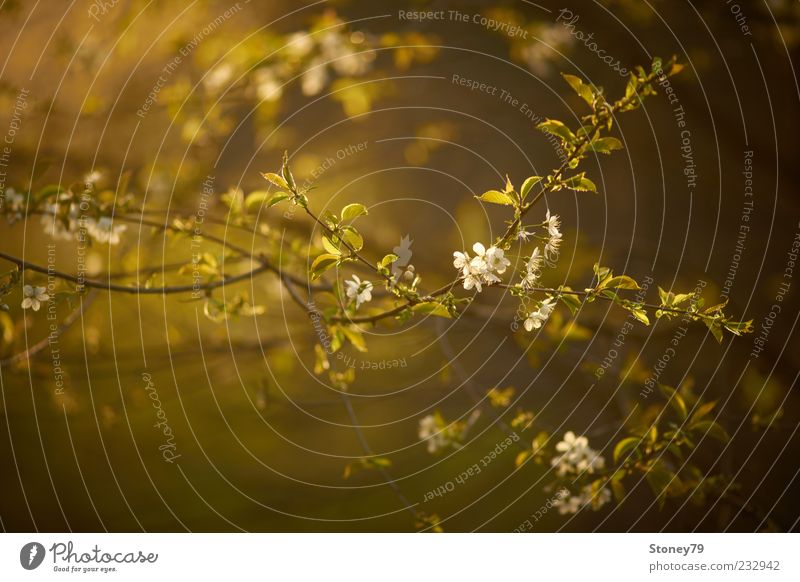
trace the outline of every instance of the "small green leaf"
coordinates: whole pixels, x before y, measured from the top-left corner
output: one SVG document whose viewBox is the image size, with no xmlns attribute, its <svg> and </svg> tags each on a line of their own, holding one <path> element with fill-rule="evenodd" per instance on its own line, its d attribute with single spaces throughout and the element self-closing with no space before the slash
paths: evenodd
<svg viewBox="0 0 800 582">
<path fill-rule="evenodd" d="M 717 401 L 711 401 L 703 404 L 697 407 L 691 417 L 690 421 L 690 425 L 698 422 L 712 411 L 716 405 Z"/>
<path fill-rule="evenodd" d="M 327 236 L 322 236 L 322 245 L 325 250 L 329 253 L 335 255 L 340 255 L 341 252 L 337 245 Z"/>
<path fill-rule="evenodd" d="M 451 315 L 447 307 L 438 302 L 423 302 L 417 304 L 412 307 L 412 310 L 417 313 L 427 314 L 447 318 L 451 318 Z"/>
<path fill-rule="evenodd" d="M 617 479 L 612 479 L 609 484 L 613 493 L 615 499 L 617 503 L 621 503 L 624 499 L 626 494 L 625 488 L 621 480 Z"/>
<path fill-rule="evenodd" d="M 588 149 L 595 152 L 609 154 L 613 151 L 623 149 L 623 145 L 621 141 L 613 137 L 606 137 L 602 138 L 599 138 L 593 141 L 589 144 Z"/>
<path fill-rule="evenodd" d="M 562 181 L 564 187 L 577 191 L 587 191 L 596 192 L 596 186 L 592 181 L 585 177 L 585 174 L 582 172 Z"/>
<path fill-rule="evenodd" d="M 352 327 L 340 327 L 341 331 L 354 347 L 360 352 L 367 352 L 367 347 L 362 332 L 358 328 Z"/>
<path fill-rule="evenodd" d="M 273 173 L 262 173 L 262 177 L 275 186 L 282 189 L 286 190 L 290 190 L 290 187 L 287 181 L 281 176 L 277 174 Z"/>
<path fill-rule="evenodd" d="M 561 286 L 558 290 L 565 293 L 558 294 L 558 298 L 567 306 L 573 316 L 574 316 L 581 307 L 582 303 L 579 297 L 571 293 L 572 289 L 567 286 Z"/>
<path fill-rule="evenodd" d="M 597 288 L 600 289 L 620 289 L 639 290 L 640 288 L 637 282 L 631 277 L 624 275 L 619 275 L 607 279 L 603 281 L 602 285 Z"/>
<path fill-rule="evenodd" d="M 704 322 L 716 340 L 721 344 L 724 338 L 722 332 L 722 328 L 718 321 L 714 319 L 704 319 Z"/>
<path fill-rule="evenodd" d="M 486 202 L 503 205 L 514 205 L 515 203 L 513 197 L 506 193 L 495 190 L 490 190 L 477 197 L 480 200 Z"/>
<path fill-rule="evenodd" d="M 613 458 L 615 463 L 618 463 L 622 456 L 637 447 L 640 443 L 641 439 L 637 437 L 628 437 L 619 441 L 615 446 L 613 453 Z"/>
<path fill-rule="evenodd" d="M 326 253 L 318 256 L 313 262 L 310 269 L 312 279 L 317 279 L 327 270 L 335 266 L 338 262 L 340 257 L 336 255 Z"/>
<path fill-rule="evenodd" d="M 726 443 L 731 439 L 723 427 L 717 422 L 710 420 L 696 422 L 689 428 L 694 432 L 712 437 L 724 443 Z"/>
<path fill-rule="evenodd" d="M 261 206 L 274 195 L 265 191 L 254 191 L 248 195 L 245 199 L 245 206 L 248 211 L 252 210 L 255 208 Z"/>
<path fill-rule="evenodd" d="M 351 220 L 363 215 L 367 215 L 368 211 L 366 207 L 362 204 L 358 203 L 352 203 L 354 204 L 349 204 L 344 207 L 341 212 L 341 217 L 342 221 Z"/>
<path fill-rule="evenodd" d="M 400 258 L 394 254 L 387 254 L 378 264 L 379 268 L 380 267 L 386 268 Z"/>
<path fill-rule="evenodd" d="M 286 192 L 280 191 L 273 195 L 267 202 L 267 207 L 271 207 L 278 203 L 290 198 L 290 194 Z"/>
<path fill-rule="evenodd" d="M 579 78 L 573 75 L 565 74 L 562 73 L 562 77 L 566 80 L 579 96 L 591 106 L 593 105 L 595 92 L 593 91 L 592 87 L 586 84 Z"/>
<path fill-rule="evenodd" d="M 341 235 L 343 239 L 353 250 L 357 252 L 363 248 L 364 242 L 362 235 L 352 226 L 343 226 L 341 229 Z"/>
<path fill-rule="evenodd" d="M 537 128 L 542 131 L 546 132 L 561 138 L 564 142 L 571 143 L 575 142 L 575 137 L 571 130 L 564 124 L 560 121 L 551 119 L 547 119 L 547 120 L 538 124 Z"/>
<path fill-rule="evenodd" d="M 682 396 L 674 389 L 668 386 L 659 383 L 659 387 L 663 395 L 667 398 L 669 403 L 680 416 L 682 420 L 686 419 L 688 415 L 686 404 Z"/>
<path fill-rule="evenodd" d="M 646 325 L 650 326 L 650 321 L 646 311 L 642 308 L 631 308 L 630 312 L 638 321 Z"/>
<path fill-rule="evenodd" d="M 522 198 L 525 199 L 535 185 L 542 180 L 542 176 L 531 176 L 524 181 L 521 187 L 520 192 Z"/>
</svg>

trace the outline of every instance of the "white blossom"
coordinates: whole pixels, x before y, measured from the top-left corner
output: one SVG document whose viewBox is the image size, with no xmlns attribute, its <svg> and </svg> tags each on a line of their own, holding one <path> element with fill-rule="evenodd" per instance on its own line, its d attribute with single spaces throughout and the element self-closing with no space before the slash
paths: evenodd
<svg viewBox="0 0 800 582">
<path fill-rule="evenodd" d="M 22 210 L 24 209 L 26 198 L 23 194 L 18 193 L 12 188 L 6 188 L 4 195 L 4 210 L 7 216 L 7 220 L 11 223 L 22 218 Z"/>
<path fill-rule="evenodd" d="M 367 281 L 362 282 L 357 275 L 352 275 L 352 280 L 345 281 L 347 297 L 351 300 L 355 300 L 356 304 L 356 310 L 363 303 L 371 301 L 372 297 L 371 293 L 373 286 L 371 282 Z"/>
<path fill-rule="evenodd" d="M 256 85 L 256 92 L 260 100 L 273 102 L 279 100 L 283 92 L 283 86 L 274 69 L 270 67 L 266 67 L 258 70 L 254 75 L 254 81 Z"/>
<path fill-rule="evenodd" d="M 428 415 L 420 419 L 419 424 L 418 435 L 420 440 L 427 441 L 427 448 L 428 452 L 433 454 L 449 445 L 450 441 L 444 431 L 439 425 L 434 415 Z"/>
<path fill-rule="evenodd" d="M 468 253 L 457 251 L 453 253 L 454 258 L 453 266 L 461 272 L 463 279 L 463 287 L 468 290 L 475 288 L 481 293 L 483 284 L 493 284 L 501 281 L 497 274 L 503 274 L 510 263 L 504 256 L 504 250 L 492 245 L 487 249 L 482 243 L 476 242 L 472 247 L 477 256 L 470 258 Z"/>
<path fill-rule="evenodd" d="M 583 487 L 577 494 L 564 498 L 560 498 L 554 501 L 553 505 L 558 508 L 560 514 L 574 514 L 584 507 L 590 507 L 595 511 L 599 509 L 611 500 L 611 493 L 609 489 L 604 487 L 595 492 L 593 492 L 591 483 Z"/>
<path fill-rule="evenodd" d="M 227 63 L 223 63 L 207 74 L 204 79 L 204 83 L 207 88 L 212 91 L 219 89 L 225 85 L 233 76 L 234 70 L 231 64 Z"/>
<path fill-rule="evenodd" d="M 556 445 L 556 449 L 560 454 L 552 458 L 551 464 L 559 476 L 563 477 L 570 474 L 579 474 L 585 472 L 591 474 L 605 467 L 605 459 L 588 445 L 588 439 L 584 436 L 577 436 L 570 430 L 564 435 L 564 439 Z"/>
<path fill-rule="evenodd" d="M 529 313 L 527 318 L 524 322 L 524 328 L 528 331 L 541 328 L 550 316 L 555 306 L 556 301 L 552 298 L 547 298 L 540 303 L 537 311 Z"/>
<path fill-rule="evenodd" d="M 532 288 L 536 286 L 541 275 L 541 270 L 543 263 L 543 258 L 539 249 L 539 247 L 535 247 L 526 265 L 526 274 L 522 281 L 523 288 L 528 289 Z"/>
<path fill-rule="evenodd" d="M 420 440 L 427 441 L 427 449 L 429 453 L 434 454 L 441 450 L 448 448 L 458 448 L 461 446 L 460 441 L 463 436 L 464 427 L 463 423 L 456 422 L 448 425 L 438 412 L 424 417 L 419 420 L 418 436 Z"/>
<path fill-rule="evenodd" d="M 560 234 L 559 228 L 560 230 L 561 223 L 559 215 L 552 214 L 547 209 L 545 221 L 545 225 L 550 235 Z"/>
<path fill-rule="evenodd" d="M 288 36 L 286 40 L 285 53 L 291 58 L 295 58 L 300 59 L 308 55 L 314 49 L 314 40 L 311 35 L 305 32 L 297 32 Z"/>
<path fill-rule="evenodd" d="M 96 221 L 90 221 L 87 227 L 89 233 L 93 239 L 100 243 L 107 243 L 111 245 L 117 245 L 120 241 L 120 235 L 127 229 L 127 225 L 122 224 L 114 225 L 111 217 L 103 217 Z"/>
<path fill-rule="evenodd" d="M 303 74 L 301 80 L 301 87 L 302 93 L 306 96 L 312 96 L 316 95 L 322 91 L 328 81 L 328 72 L 324 60 L 320 58 L 315 58 L 309 65 Z"/>
<path fill-rule="evenodd" d="M 42 303 L 47 301 L 51 298 L 44 287 L 34 287 L 30 285 L 24 285 L 23 290 L 23 294 L 24 298 L 20 306 L 24 309 L 33 309 L 33 311 L 38 311 Z"/>
<path fill-rule="evenodd" d="M 546 216 L 545 225 L 548 231 L 549 238 L 545 246 L 544 253 L 546 258 L 551 261 L 556 260 L 558 256 L 560 245 L 562 241 L 562 234 L 559 229 L 560 227 L 560 220 L 558 215 L 551 215 L 548 209 Z"/>
<path fill-rule="evenodd" d="M 527 242 L 528 241 L 530 237 L 534 236 L 535 232 L 525 230 L 524 228 L 520 228 L 516 236 L 517 239 L 520 240 Z"/>
</svg>

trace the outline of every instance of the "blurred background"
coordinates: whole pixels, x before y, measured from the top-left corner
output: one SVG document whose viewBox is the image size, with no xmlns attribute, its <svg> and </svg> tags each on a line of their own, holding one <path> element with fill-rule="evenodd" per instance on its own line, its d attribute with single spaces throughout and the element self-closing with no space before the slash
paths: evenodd
<svg viewBox="0 0 800 582">
<path fill-rule="evenodd" d="M 257 234 L 242 228 L 230 200 L 265 187 L 259 172 L 276 171 L 286 150 L 297 178 L 314 184 L 311 204 L 320 211 L 359 201 L 371 210 L 361 224 L 367 254 L 376 260 L 405 242 L 427 289 L 452 279 L 452 253 L 502 233 L 504 213 L 478 204 L 472 195 L 558 167 L 558 154 L 534 124 L 550 116 L 575 125 L 586 107 L 559 75 L 563 72 L 586 78 L 614 97 L 625 91 L 625 69 L 675 54 L 687 67 L 671 81 L 675 102 L 662 90 L 641 109 L 621 117 L 615 131 L 626 149 L 586 164 L 600 195 L 565 191 L 548 197 L 547 206 L 562 217 L 565 243 L 549 283 L 589 286 L 594 262 L 687 293 L 703 280 L 708 302 L 729 296 L 728 313 L 754 320 L 755 334 L 716 343 L 703 326 L 692 327 L 658 377 L 714 401 L 732 441 L 697 450 L 703 470 L 733 476 L 747 511 L 709 498 L 701 508 L 675 500 L 659 509 L 645 483 L 633 487 L 624 503 L 567 517 L 550 510 L 536 524 L 536 531 L 742 531 L 797 528 L 798 515 L 798 291 L 790 251 L 800 229 L 798 194 L 798 57 L 800 5 L 795 1 L 731 2 L 524 2 L 211 1 L 5 2 L 0 3 L 0 132 L 5 133 L 2 188 L 24 192 L 86 180 L 159 222 L 206 214 L 203 230 L 257 252 L 305 253 L 291 241 L 312 234 L 311 222 L 278 206 L 247 219 Z M 358 373 L 347 399 L 314 372 L 316 332 L 272 276 L 228 288 L 263 309 L 224 321 L 211 321 L 191 297 L 89 293 L 80 305 L 60 303 L 56 319 L 21 312 L 15 299 L 0 317 L 0 521 L 7 531 L 413 531 L 420 528 L 411 505 L 439 518 L 444 531 L 512 531 L 547 503 L 547 466 L 516 466 L 511 448 L 448 494 L 425 502 L 426 494 L 471 467 L 504 440 L 515 409 L 532 410 L 538 430 L 583 433 L 607 458 L 635 403 L 645 417 L 656 399 L 639 402 L 642 384 L 674 339 L 675 321 L 633 329 L 621 347 L 615 343 L 628 314 L 601 304 L 582 311 L 573 326 L 560 316 L 536 336 L 510 329 L 517 303 L 500 293 L 486 293 L 458 320 L 415 320 L 368 328 L 369 352 L 343 351 Z M 95 245 L 81 258 L 74 243 L 53 240 L 38 216 L 0 226 L 1 251 L 71 273 L 81 266 L 97 278 L 183 262 L 191 255 L 188 239 L 130 224 L 118 245 Z M 419 418 L 435 410 L 448 419 L 473 419 L 467 441 L 459 450 L 431 456 L 418 437 Z M 511 404 L 498 407 L 487 403 L 487 389 L 515 387 Z M 353 470 L 366 454 L 390 460 L 385 470 Z M 163 433 L 156 423 L 168 421 L 173 462 L 165 462 Z M 181 276 L 156 269 L 151 284 L 176 283 Z M 769 330 L 761 353 L 751 355 L 766 320 Z M 443 11 L 441 19 L 411 19 L 421 11 Z M 781 283 L 790 283 L 773 318 Z"/>
</svg>

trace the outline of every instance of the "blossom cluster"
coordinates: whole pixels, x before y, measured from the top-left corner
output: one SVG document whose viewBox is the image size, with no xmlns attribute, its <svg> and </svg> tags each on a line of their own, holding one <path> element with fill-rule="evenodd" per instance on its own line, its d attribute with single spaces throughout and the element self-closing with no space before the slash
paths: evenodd
<svg viewBox="0 0 800 582">
<path fill-rule="evenodd" d="M 120 243 L 121 236 L 127 229 L 127 225 L 121 224 L 114 224 L 113 217 L 103 216 L 96 218 L 82 214 L 78 203 L 71 203 L 66 218 L 66 223 L 60 220 L 58 216 L 58 204 L 45 204 L 42 222 L 46 233 L 56 240 L 72 241 L 78 240 L 80 236 L 88 236 L 95 241 L 102 244 L 116 245 Z"/>
<path fill-rule="evenodd" d="M 588 445 L 588 439 L 584 436 L 576 436 L 574 432 L 568 431 L 562 441 L 556 444 L 555 450 L 560 453 L 551 459 L 551 464 L 560 478 L 569 475 L 578 475 L 585 472 L 591 474 L 605 468 L 605 458 Z"/>
<path fill-rule="evenodd" d="M 449 448 L 457 448 L 461 446 L 459 440 L 461 433 L 462 427 L 459 423 L 455 423 L 448 425 L 440 415 L 436 413 L 424 417 L 419 420 L 418 436 L 421 441 L 427 441 L 427 449 L 429 453 L 434 454 L 442 450 Z"/>
<path fill-rule="evenodd" d="M 560 514 L 574 514 L 585 507 L 590 507 L 595 511 L 599 509 L 611 500 L 611 491 L 604 487 L 594 492 L 592 485 L 588 484 L 581 488 L 578 493 L 556 499 L 552 504 L 558 508 Z"/>
<path fill-rule="evenodd" d="M 346 295 L 350 301 L 355 301 L 356 309 L 357 309 L 364 303 L 372 300 L 372 294 L 373 284 L 368 281 L 363 281 L 356 275 L 352 275 L 352 280 L 345 281 Z"/>
<path fill-rule="evenodd" d="M 472 248 L 477 256 L 471 257 L 468 253 L 457 251 L 453 253 L 453 266 L 460 271 L 463 278 L 463 288 L 469 290 L 476 288 L 478 292 L 482 291 L 482 284 L 490 285 L 501 281 L 497 275 L 503 274 L 510 264 L 509 260 L 505 258 L 503 249 L 492 245 L 487 249 L 482 243 L 476 242 Z"/>
<path fill-rule="evenodd" d="M 252 84 L 259 99 L 270 102 L 278 101 L 282 96 L 285 85 L 291 81 L 301 70 L 300 85 L 302 93 L 307 96 L 317 96 L 330 82 L 330 71 L 341 76 L 361 76 L 368 72 L 376 54 L 372 51 L 365 51 L 358 46 L 364 42 L 364 34 L 356 32 L 352 34 L 340 27 L 313 34 L 305 31 L 297 32 L 287 36 L 281 52 L 285 58 L 275 59 L 274 63 L 254 70 L 252 77 Z M 205 87 L 212 91 L 220 90 L 236 79 L 237 72 L 231 62 L 224 62 L 211 71 L 204 79 Z"/>
</svg>

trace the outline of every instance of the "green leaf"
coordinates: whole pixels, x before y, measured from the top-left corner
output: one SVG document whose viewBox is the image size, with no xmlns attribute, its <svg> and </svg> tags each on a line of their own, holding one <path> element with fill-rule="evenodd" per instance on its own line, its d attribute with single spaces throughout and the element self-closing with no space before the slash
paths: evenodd
<svg viewBox="0 0 800 582">
<path fill-rule="evenodd" d="M 566 74 L 562 73 L 562 76 L 582 99 L 592 106 L 594 101 L 594 97 L 595 93 L 591 86 L 587 85 L 579 78 L 573 75 Z"/>
<path fill-rule="evenodd" d="M 567 306 L 573 316 L 575 315 L 582 305 L 580 298 L 576 295 L 569 293 L 573 290 L 567 286 L 559 286 L 558 291 L 567 292 L 565 293 L 558 294 L 558 298 Z"/>
<path fill-rule="evenodd" d="M 628 437 L 619 441 L 615 446 L 613 453 L 613 458 L 615 463 L 618 463 L 621 457 L 638 446 L 642 440 L 638 437 Z"/>
<path fill-rule="evenodd" d="M 378 264 L 379 267 L 386 268 L 400 258 L 394 254 L 387 254 Z"/>
<path fill-rule="evenodd" d="M 366 207 L 362 204 L 358 203 L 352 203 L 354 204 L 349 204 L 344 207 L 341 212 L 341 217 L 342 221 L 351 220 L 363 215 L 367 215 L 368 211 Z"/>
<path fill-rule="evenodd" d="M 551 119 L 547 119 L 547 120 L 538 124 L 537 129 L 556 136 L 568 143 L 572 143 L 575 141 L 575 137 L 571 130 L 564 124 L 560 121 Z"/>
<path fill-rule="evenodd" d="M 254 208 L 262 206 L 268 200 L 274 195 L 265 191 L 254 191 L 245 198 L 245 206 L 248 211 L 253 210 Z"/>
<path fill-rule="evenodd" d="M 290 190 L 290 187 L 287 181 L 281 176 L 277 174 L 273 173 L 262 173 L 262 177 L 275 186 L 281 189 Z"/>
<path fill-rule="evenodd" d="M 683 421 L 686 419 L 688 415 L 686 404 L 682 396 L 674 389 L 668 386 L 659 383 L 659 387 L 663 395 L 667 398 L 669 403 L 678 413 Z"/>
<path fill-rule="evenodd" d="M 326 253 L 318 256 L 313 262 L 310 269 L 312 279 L 317 279 L 327 270 L 337 265 L 340 257 L 336 255 Z"/>
<path fill-rule="evenodd" d="M 637 282 L 631 277 L 624 275 L 619 275 L 604 280 L 598 289 L 620 289 L 639 290 L 640 288 Z"/>
<path fill-rule="evenodd" d="M 650 326 L 650 321 L 646 311 L 642 308 L 638 307 L 629 309 L 630 313 L 639 321 L 644 324 Z"/>
<path fill-rule="evenodd" d="M 735 335 L 739 336 L 745 333 L 752 333 L 753 329 L 753 320 L 739 322 L 725 321 L 722 324 L 727 330 Z"/>
<path fill-rule="evenodd" d="M 724 443 L 726 443 L 731 439 L 723 427 L 717 422 L 710 420 L 696 422 L 689 428 L 694 432 L 712 437 Z"/>
<path fill-rule="evenodd" d="M 290 198 L 290 194 L 283 191 L 276 192 L 268 201 L 266 206 L 271 207 L 278 203 Z"/>
<path fill-rule="evenodd" d="M 343 240 L 356 252 L 363 248 L 364 242 L 362 235 L 352 226 L 343 226 L 341 229 L 341 235 Z"/>
<path fill-rule="evenodd" d="M 595 152 L 609 154 L 613 151 L 623 149 L 623 145 L 621 141 L 613 137 L 606 137 L 602 138 L 599 138 L 593 141 L 589 144 L 588 149 Z"/>
<path fill-rule="evenodd" d="M 704 319 L 705 324 L 711 332 L 717 342 L 721 344 L 724 338 L 722 332 L 722 328 L 718 321 L 714 319 Z"/>
<path fill-rule="evenodd" d="M 618 479 L 612 479 L 609 484 L 613 493 L 615 499 L 617 503 L 621 503 L 624 499 L 626 494 L 625 488 L 622 482 Z"/>
<path fill-rule="evenodd" d="M 362 332 L 358 328 L 350 327 L 340 327 L 341 331 L 354 347 L 360 352 L 367 352 L 367 347 Z"/>
<path fill-rule="evenodd" d="M 520 192 L 521 198 L 525 199 L 535 185 L 542 180 L 542 176 L 531 176 L 524 181 L 521 187 Z"/>
<path fill-rule="evenodd" d="M 412 307 L 412 311 L 419 313 L 432 315 L 447 318 L 451 318 L 451 315 L 446 306 L 438 302 L 424 302 L 416 304 Z"/>
<path fill-rule="evenodd" d="M 592 181 L 585 177 L 585 174 L 582 172 L 562 181 L 562 185 L 567 188 L 577 191 L 587 191 L 596 192 L 596 186 Z"/>
<path fill-rule="evenodd" d="M 322 245 L 325 250 L 329 253 L 335 255 L 341 255 L 341 252 L 337 245 L 327 236 L 322 236 Z"/>
<path fill-rule="evenodd" d="M 514 205 L 515 203 L 513 197 L 506 193 L 495 190 L 490 190 L 477 197 L 480 200 L 486 202 L 503 205 Z"/>
<path fill-rule="evenodd" d="M 659 499 L 659 503 L 663 506 L 664 499 L 670 489 L 676 485 L 675 481 L 676 477 L 674 473 L 668 469 L 662 462 L 657 462 L 647 471 L 646 478 L 653 492 Z"/>
<path fill-rule="evenodd" d="M 696 423 L 713 410 L 717 403 L 717 401 L 711 401 L 698 406 L 695 410 L 691 417 L 690 421 L 690 425 Z"/>
</svg>

